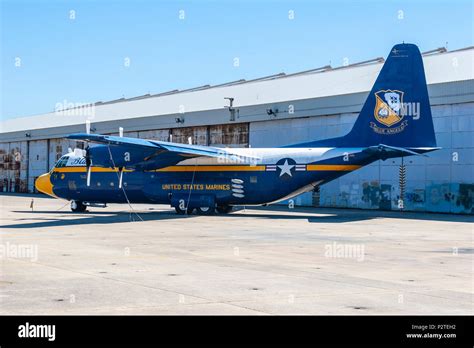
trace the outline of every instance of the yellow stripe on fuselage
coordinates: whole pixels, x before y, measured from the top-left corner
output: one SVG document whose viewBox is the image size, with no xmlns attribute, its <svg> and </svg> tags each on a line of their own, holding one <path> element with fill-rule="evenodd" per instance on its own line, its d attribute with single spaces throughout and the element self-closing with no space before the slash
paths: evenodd
<svg viewBox="0 0 474 348">
<path fill-rule="evenodd" d="M 162 172 L 185 172 L 202 171 L 206 172 L 221 171 L 265 171 L 265 166 L 240 166 L 218 165 L 203 165 L 199 166 L 187 165 L 183 165 L 181 166 L 171 166 L 149 171 Z M 62 167 L 60 168 L 54 168 L 52 172 L 67 173 L 86 173 L 86 167 Z M 91 167 L 91 172 L 116 172 L 119 170 L 117 168 L 113 168 Z M 124 172 L 129 172 L 134 171 L 125 169 Z"/>
<path fill-rule="evenodd" d="M 183 165 L 181 166 L 172 166 L 155 170 L 155 171 L 160 172 L 184 172 L 203 171 L 207 172 L 222 171 L 265 171 L 265 165 L 255 166 L 241 166 L 219 165 L 203 165 L 199 166 L 187 165 Z"/>
<path fill-rule="evenodd" d="M 83 173 L 87 172 L 86 167 L 62 167 L 60 168 L 55 168 L 54 167 L 53 172 L 66 173 Z M 95 167 L 91 167 L 91 172 L 118 172 L 118 168 L 109 168 Z M 127 172 L 131 172 L 134 170 L 125 169 L 122 171 Z"/>
<path fill-rule="evenodd" d="M 266 165 L 247 166 L 237 165 L 196 165 L 198 166 L 190 165 L 171 166 L 150 171 L 159 172 L 213 172 L 236 171 L 266 171 Z M 306 165 L 306 171 L 350 171 L 358 169 L 362 166 L 358 165 L 335 165 L 330 164 L 326 165 Z M 54 168 L 52 172 L 67 173 L 85 173 L 87 168 L 82 166 L 80 167 L 68 167 Z M 119 168 L 113 168 L 91 167 L 91 172 L 117 172 Z M 124 169 L 125 172 L 131 172 L 134 170 Z"/>
<path fill-rule="evenodd" d="M 359 165 L 307 165 L 307 170 L 310 171 L 350 171 L 358 169 L 362 166 Z"/>
</svg>

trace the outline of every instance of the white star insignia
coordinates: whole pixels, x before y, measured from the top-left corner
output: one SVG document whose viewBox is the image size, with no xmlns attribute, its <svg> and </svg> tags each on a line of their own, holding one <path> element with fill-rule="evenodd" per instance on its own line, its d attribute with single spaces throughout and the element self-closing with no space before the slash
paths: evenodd
<svg viewBox="0 0 474 348">
<path fill-rule="evenodd" d="M 283 165 L 279 165 L 277 166 L 281 169 L 280 176 L 280 177 L 285 174 L 288 174 L 291 178 L 292 176 L 291 169 L 296 166 L 294 165 L 290 165 L 288 164 L 288 160 L 285 160 L 285 163 Z"/>
</svg>

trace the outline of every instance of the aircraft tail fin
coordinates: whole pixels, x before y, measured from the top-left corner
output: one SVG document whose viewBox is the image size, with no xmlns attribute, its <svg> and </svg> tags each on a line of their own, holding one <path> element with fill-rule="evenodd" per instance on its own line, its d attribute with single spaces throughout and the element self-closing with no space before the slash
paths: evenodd
<svg viewBox="0 0 474 348">
<path fill-rule="evenodd" d="M 336 147 L 365 147 L 383 144 L 390 146 L 409 148 L 424 147 L 436 147 L 436 142 L 424 70 L 421 53 L 415 44 L 398 44 L 393 47 L 379 74 L 351 131 L 346 136 L 307 143 L 304 146 L 321 147 L 325 146 Z"/>
</svg>

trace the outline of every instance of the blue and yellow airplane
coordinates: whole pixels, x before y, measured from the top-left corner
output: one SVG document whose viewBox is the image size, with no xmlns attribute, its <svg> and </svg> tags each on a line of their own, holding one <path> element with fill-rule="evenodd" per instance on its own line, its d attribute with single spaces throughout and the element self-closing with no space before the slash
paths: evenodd
<svg viewBox="0 0 474 348">
<path fill-rule="evenodd" d="M 37 190 L 51 196 L 71 201 L 71 209 L 76 212 L 85 211 L 88 205 L 104 205 L 108 203 L 146 203 L 169 204 L 180 214 L 190 213 L 197 209 L 197 214 L 228 213 L 233 206 L 248 205 L 264 205 L 290 198 L 319 186 L 378 160 L 423 154 L 437 149 L 422 58 L 418 46 L 411 44 L 397 44 L 391 51 L 351 131 L 345 136 L 290 145 L 277 148 L 251 148 L 229 149 L 87 133 L 73 134 L 67 138 L 96 144 L 83 150 L 77 149 L 61 157 L 49 173 L 42 175 L 36 181 Z"/>
</svg>

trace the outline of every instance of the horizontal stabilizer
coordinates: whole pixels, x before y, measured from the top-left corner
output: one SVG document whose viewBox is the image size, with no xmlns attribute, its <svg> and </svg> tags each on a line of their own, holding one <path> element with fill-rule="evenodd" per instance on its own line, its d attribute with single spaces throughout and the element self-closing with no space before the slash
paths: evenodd
<svg viewBox="0 0 474 348">
<path fill-rule="evenodd" d="M 386 160 L 384 159 L 395 157 L 408 156 L 415 155 L 428 157 L 425 153 L 440 149 L 440 147 L 418 148 L 408 148 L 398 147 L 381 144 L 375 146 L 371 146 L 364 150 L 364 152 L 375 154 L 381 159 Z"/>
</svg>

